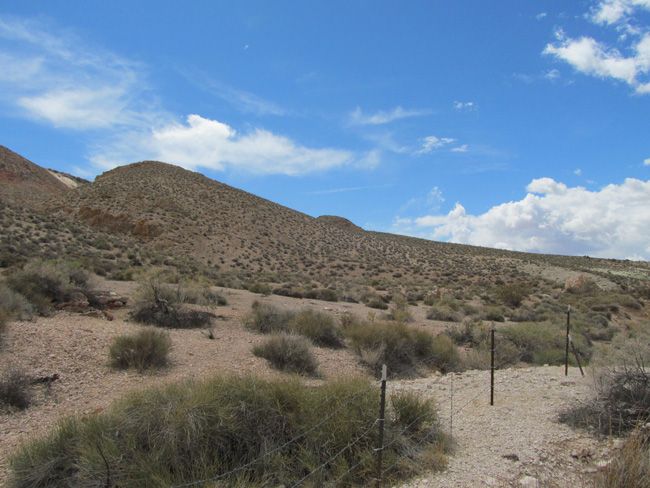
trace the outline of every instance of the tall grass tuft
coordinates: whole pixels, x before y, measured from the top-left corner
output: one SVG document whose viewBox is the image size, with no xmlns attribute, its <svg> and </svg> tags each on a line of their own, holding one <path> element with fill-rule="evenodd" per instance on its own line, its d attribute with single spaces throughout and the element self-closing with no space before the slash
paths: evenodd
<svg viewBox="0 0 650 488">
<path fill-rule="evenodd" d="M 317 362 L 310 349 L 310 342 L 303 337 L 281 334 L 270 337 L 262 344 L 253 348 L 254 355 L 267 359 L 274 368 L 284 371 L 314 376 L 318 376 L 318 371 Z"/>
<path fill-rule="evenodd" d="M 23 445 L 10 460 L 9 488 L 26 488 L 84 486 L 105 486 L 109 466 L 111 485 L 126 488 L 149 486 L 168 486 L 210 478 L 221 477 L 215 486 L 291 486 L 309 474 L 309 486 L 367 486 L 374 475 L 377 435 L 376 420 L 379 397 L 378 388 L 364 380 L 342 380 L 315 387 L 304 386 L 296 379 L 270 381 L 253 378 L 222 377 L 206 381 L 195 381 L 134 393 L 112 406 L 104 413 L 64 420 L 47 435 Z M 414 407 L 428 419 L 415 429 L 404 429 L 406 407 L 386 421 L 385 475 L 387 484 L 420 471 L 440 468 L 444 461 L 445 440 L 435 420 L 434 406 L 427 403 Z M 437 464 L 423 464 L 423 458 Z"/>
<path fill-rule="evenodd" d="M 148 369 L 165 367 L 168 363 L 168 355 L 171 349 L 171 340 L 168 334 L 154 329 L 144 329 L 132 335 L 123 335 L 115 337 L 110 347 L 109 353 L 111 366 L 120 369 L 134 368 L 140 371 Z"/>
</svg>

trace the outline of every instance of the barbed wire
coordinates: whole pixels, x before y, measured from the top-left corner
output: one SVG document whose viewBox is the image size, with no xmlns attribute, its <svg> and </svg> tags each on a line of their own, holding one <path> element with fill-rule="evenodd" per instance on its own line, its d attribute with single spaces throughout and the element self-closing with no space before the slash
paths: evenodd
<svg viewBox="0 0 650 488">
<path fill-rule="evenodd" d="M 252 466 L 267 457 L 286 448 L 290 445 L 296 442 L 306 435 L 323 425 L 341 411 L 344 407 L 348 407 L 350 402 L 366 394 L 364 390 L 349 398 L 342 402 L 340 406 L 319 422 L 308 429 L 302 432 L 283 444 L 275 448 L 265 452 L 256 458 L 245 464 L 226 472 L 212 477 L 174 485 L 170 488 L 182 488 L 204 484 L 208 482 L 216 481 L 227 477 L 233 474 L 246 469 Z"/>
</svg>

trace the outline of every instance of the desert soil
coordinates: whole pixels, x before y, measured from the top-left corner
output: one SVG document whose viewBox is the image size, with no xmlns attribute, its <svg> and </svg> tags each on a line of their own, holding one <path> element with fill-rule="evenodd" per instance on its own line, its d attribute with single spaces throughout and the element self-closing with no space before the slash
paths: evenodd
<svg viewBox="0 0 650 488">
<path fill-rule="evenodd" d="M 222 374 L 253 374 L 276 378 L 283 374 L 270 369 L 265 360 L 253 356 L 251 349 L 266 338 L 246 330 L 240 322 L 255 299 L 289 308 L 312 307 L 336 315 L 348 312 L 364 317 L 371 310 L 360 304 L 333 303 L 274 296 L 262 297 L 245 291 L 222 289 L 229 302 L 227 306 L 215 308 L 214 341 L 202 330 L 170 330 L 172 341 L 171 366 L 162 371 L 148 374 L 113 370 L 107 364 L 109 344 L 116 335 L 135 332 L 143 326 L 127 321 L 128 309 L 117 310 L 113 321 L 63 312 L 29 322 L 10 323 L 0 353 L 0 369 L 15 365 L 34 377 L 58 373 L 61 377 L 49 389 L 37 386 L 34 405 L 22 412 L 0 411 L 0 487 L 6 482 L 9 456 L 22 442 L 47 432 L 62 418 L 72 414 L 88 414 L 101 411 L 127 392 L 186 379 Z M 435 375 L 423 379 L 389 382 L 389 391 L 407 389 L 434 396 L 440 408 L 442 425 L 449 428 L 450 388 L 453 377 L 453 433 L 457 446 L 446 471 L 407 483 L 406 487 L 516 486 L 525 475 L 539 479 L 542 486 L 578 486 L 591 475 L 597 462 L 607 456 L 607 445 L 556 422 L 557 413 L 563 407 L 589 396 L 589 382 L 572 369 L 567 380 L 559 367 L 499 370 L 495 407 L 488 406 L 489 372 L 473 371 L 445 376 Z M 324 379 L 346 376 L 369 376 L 351 351 L 314 348 Z M 121 282 L 101 282 L 99 287 L 132 297 L 136 284 Z M 423 307 L 414 307 L 415 325 L 434 331 L 442 329 L 444 324 L 425 320 Z M 518 456 L 517 462 L 502 457 L 511 454 Z"/>
</svg>

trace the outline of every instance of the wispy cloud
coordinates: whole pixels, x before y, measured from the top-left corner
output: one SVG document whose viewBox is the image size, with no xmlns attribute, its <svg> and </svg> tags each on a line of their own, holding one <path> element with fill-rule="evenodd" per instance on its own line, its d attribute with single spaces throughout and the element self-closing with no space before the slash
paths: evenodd
<svg viewBox="0 0 650 488">
<path fill-rule="evenodd" d="M 644 161 L 644 165 L 646 166 L 650 166 L 650 158 L 646 158 Z"/>
<path fill-rule="evenodd" d="M 399 106 L 387 111 L 379 111 L 372 113 L 364 113 L 360 107 L 356 107 L 348 116 L 348 123 L 351 125 L 382 125 L 390 123 L 394 121 L 407 118 L 424 116 L 430 114 L 430 111 L 418 109 L 405 109 L 400 106 Z"/>
<path fill-rule="evenodd" d="M 451 149 L 451 152 L 461 153 L 465 153 L 469 151 L 469 148 L 468 144 L 462 144 L 462 145 L 455 147 Z"/>
<path fill-rule="evenodd" d="M 310 195 L 322 195 L 342 193 L 372 190 L 389 188 L 395 186 L 392 184 L 385 184 L 381 185 L 370 185 L 366 186 L 344 187 L 336 188 L 306 192 L 303 194 Z"/>
<path fill-rule="evenodd" d="M 380 151 L 372 150 L 364 153 L 329 147 L 308 147 L 288 137 L 256 126 L 241 133 L 227 123 L 195 114 L 183 118 L 162 109 L 154 89 L 147 81 L 146 66 L 93 46 L 69 34 L 63 34 L 42 23 L 0 16 L 0 104 L 10 107 L 19 115 L 56 128 L 89 132 L 89 172 L 139 160 L 150 159 L 161 160 L 191 168 L 203 167 L 219 171 L 240 171 L 256 174 L 277 174 L 296 175 L 327 170 L 347 165 L 355 167 L 371 168 L 380 163 Z M 285 113 L 283 109 L 252 94 L 213 82 L 209 87 L 246 111 L 278 115 Z"/>
<path fill-rule="evenodd" d="M 263 116 L 267 115 L 280 116 L 290 114 L 287 109 L 274 102 L 270 101 L 250 92 L 233 87 L 221 81 L 216 80 L 199 70 L 183 69 L 178 71 L 189 81 L 201 89 L 225 101 L 243 113 L 253 114 Z"/>
<path fill-rule="evenodd" d="M 416 152 L 416 154 L 427 154 L 435 150 L 443 148 L 455 142 L 455 138 L 443 137 L 438 137 L 434 135 L 429 136 L 425 137 L 421 140 L 421 146 Z"/>
<path fill-rule="evenodd" d="M 460 101 L 454 101 L 453 104 L 453 108 L 458 111 L 474 111 L 478 109 L 478 107 L 475 102 L 469 101 L 464 102 Z"/>
</svg>

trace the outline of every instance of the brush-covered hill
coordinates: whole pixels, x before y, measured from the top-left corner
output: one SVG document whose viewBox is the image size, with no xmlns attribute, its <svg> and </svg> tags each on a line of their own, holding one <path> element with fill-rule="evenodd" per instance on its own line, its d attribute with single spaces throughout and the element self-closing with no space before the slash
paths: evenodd
<svg viewBox="0 0 650 488">
<path fill-rule="evenodd" d="M 169 263 L 189 256 L 214 273 L 235 275 L 248 280 L 260 278 L 278 282 L 294 279 L 330 284 L 342 280 L 358 282 L 434 283 L 457 286 L 486 282 L 536 279 L 546 274 L 548 278 L 564 279 L 572 272 L 578 270 L 594 272 L 606 281 L 627 279 L 635 274 L 648 277 L 648 264 L 598 259 L 536 255 L 437 242 L 364 230 L 343 218 L 328 216 L 315 218 L 170 164 L 147 161 L 120 167 L 102 174 L 92 184 L 81 186 L 60 196 L 56 204 L 66 215 L 105 232 L 135 237 L 148 248 L 164 255 Z"/>
</svg>

